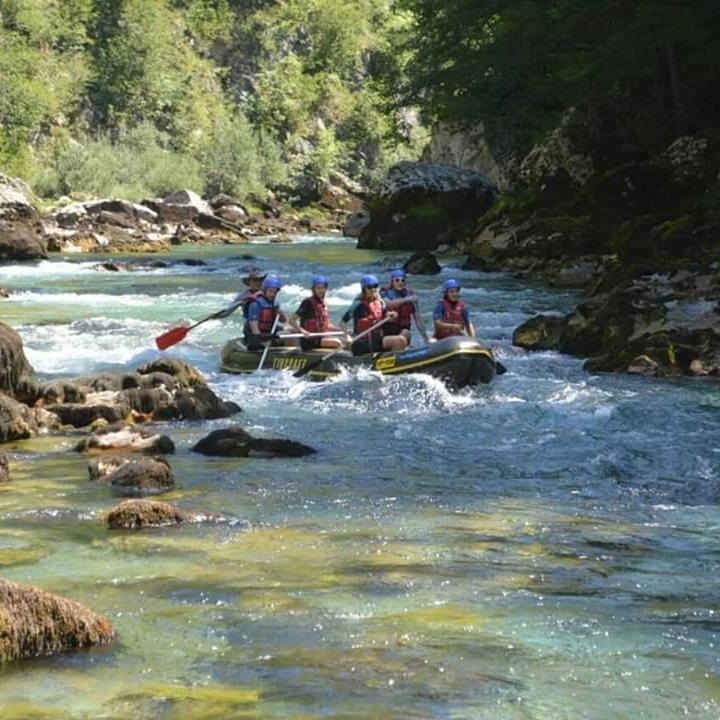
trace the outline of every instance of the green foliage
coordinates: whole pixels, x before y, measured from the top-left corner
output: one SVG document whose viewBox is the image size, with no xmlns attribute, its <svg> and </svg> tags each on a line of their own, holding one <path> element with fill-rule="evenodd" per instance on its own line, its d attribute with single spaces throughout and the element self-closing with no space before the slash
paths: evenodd
<svg viewBox="0 0 720 720">
<path fill-rule="evenodd" d="M 556 121 L 559 113 L 571 105 L 586 104 L 611 111 L 633 139 L 652 147 L 693 129 L 712 128 L 720 109 L 720 97 L 710 80 L 720 72 L 720 5 L 714 0 L 611 0 L 600 6 L 592 0 L 492 0 L 484 3 L 473 0 L 401 0 L 402 6 L 414 14 L 413 28 L 402 44 L 408 55 L 408 82 L 403 88 L 402 101 L 423 103 L 431 116 L 438 119 L 484 121 L 489 128 L 512 134 L 526 145 Z"/>
<path fill-rule="evenodd" d="M 284 179 L 284 166 L 281 161 L 279 146 L 271 139 L 256 132 L 241 114 L 230 120 L 222 120 L 217 123 L 212 132 L 203 142 L 198 150 L 197 156 L 203 171 L 205 191 L 209 196 L 221 192 L 243 199 L 248 193 L 257 192 L 270 185 L 276 185 Z"/>
<path fill-rule="evenodd" d="M 403 71 L 409 53 L 397 51 L 396 38 L 409 27 L 410 16 L 393 10 L 390 0 L 0 0 L 0 168 L 36 182 L 38 191 L 45 196 L 75 192 L 141 197 L 188 186 L 209 192 L 224 190 L 238 196 L 284 184 L 289 171 L 321 182 L 339 170 L 361 181 L 371 182 L 396 160 L 417 156 L 426 136 L 403 123 L 403 115 L 394 108 L 391 88 Z"/>
<path fill-rule="evenodd" d="M 163 196 L 179 188 L 188 188 L 201 192 L 203 188 L 200 166 L 193 157 L 169 149 L 169 138 L 149 124 L 142 124 L 129 131 L 120 133 L 115 139 L 105 133 L 94 138 L 82 137 L 79 141 L 62 134 L 55 138 L 43 157 L 42 169 L 32 180 L 38 194 L 46 197 L 70 194 L 76 192 L 89 193 L 103 197 L 116 197 L 138 200 L 149 197 Z"/>
</svg>

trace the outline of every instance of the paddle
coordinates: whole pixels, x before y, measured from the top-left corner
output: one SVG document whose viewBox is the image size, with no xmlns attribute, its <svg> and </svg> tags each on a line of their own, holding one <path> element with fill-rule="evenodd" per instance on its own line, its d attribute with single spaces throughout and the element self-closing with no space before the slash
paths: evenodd
<svg viewBox="0 0 720 720">
<path fill-rule="evenodd" d="M 413 303 L 414 309 L 414 314 L 416 323 L 419 330 L 426 344 L 430 342 L 426 331 L 426 327 L 424 321 L 418 307 L 417 301 Z"/>
<path fill-rule="evenodd" d="M 257 371 L 261 370 L 264 364 L 269 348 L 272 343 L 272 339 L 266 343 L 258 366 Z M 277 311 L 271 330 L 271 336 L 275 333 L 280 317 L 280 313 L 281 312 Z"/>
<path fill-rule="evenodd" d="M 216 317 L 216 313 L 214 313 L 189 326 L 177 326 L 172 328 L 155 339 L 158 349 L 163 350 L 183 340 L 187 335 L 189 331 L 206 322 Z"/>
<path fill-rule="evenodd" d="M 299 378 L 304 376 L 319 366 L 328 359 L 332 357 L 344 348 L 340 347 L 326 354 L 325 355 L 293 373 L 293 377 Z M 390 317 L 387 317 L 366 330 L 351 338 L 350 343 L 351 345 L 360 339 L 371 333 L 389 321 Z"/>
</svg>

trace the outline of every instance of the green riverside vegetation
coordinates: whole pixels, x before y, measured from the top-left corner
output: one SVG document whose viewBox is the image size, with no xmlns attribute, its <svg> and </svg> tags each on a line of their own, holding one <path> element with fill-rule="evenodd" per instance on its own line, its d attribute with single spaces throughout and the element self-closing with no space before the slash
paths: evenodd
<svg viewBox="0 0 720 720">
<path fill-rule="evenodd" d="M 39 195 L 50 197 L 75 193 L 141 198 L 186 186 L 204 193 L 227 192 L 241 197 L 268 187 L 298 189 L 300 179 L 313 190 L 339 170 L 364 183 L 371 183 L 395 160 L 418 155 L 426 136 L 416 122 L 407 124 L 408 112 L 393 109 L 386 93 L 390 78 L 400 71 L 393 40 L 410 24 L 408 15 L 392 11 L 390 0 L 17 0 L 0 0 L 0 170 L 27 179 Z"/>
</svg>

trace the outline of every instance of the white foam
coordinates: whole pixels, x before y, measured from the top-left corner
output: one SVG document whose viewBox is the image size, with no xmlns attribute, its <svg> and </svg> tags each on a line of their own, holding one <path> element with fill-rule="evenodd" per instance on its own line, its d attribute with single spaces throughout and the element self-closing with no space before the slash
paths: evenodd
<svg viewBox="0 0 720 720">
<path fill-rule="evenodd" d="M 78 275 L 84 273 L 93 266 L 97 264 L 97 261 L 75 262 L 43 260 L 33 264 L 23 264 L 3 266 L 2 271 L 3 281 L 27 278 L 38 278 L 63 277 L 73 275 Z"/>
</svg>

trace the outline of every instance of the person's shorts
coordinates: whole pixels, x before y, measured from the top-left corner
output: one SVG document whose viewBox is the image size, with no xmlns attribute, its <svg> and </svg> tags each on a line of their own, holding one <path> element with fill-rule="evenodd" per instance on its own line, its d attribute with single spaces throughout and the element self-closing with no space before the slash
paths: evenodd
<svg viewBox="0 0 720 720">
<path fill-rule="evenodd" d="M 403 330 L 409 330 L 409 328 L 404 328 L 398 324 L 390 323 L 386 323 L 383 327 L 383 336 L 395 336 L 400 335 Z"/>
<path fill-rule="evenodd" d="M 260 351 L 264 350 L 266 346 L 265 343 L 257 340 L 251 336 L 245 336 L 244 343 L 247 350 L 252 351 Z M 281 345 L 281 341 L 278 339 L 274 339 L 269 346 L 273 347 Z"/>
</svg>

